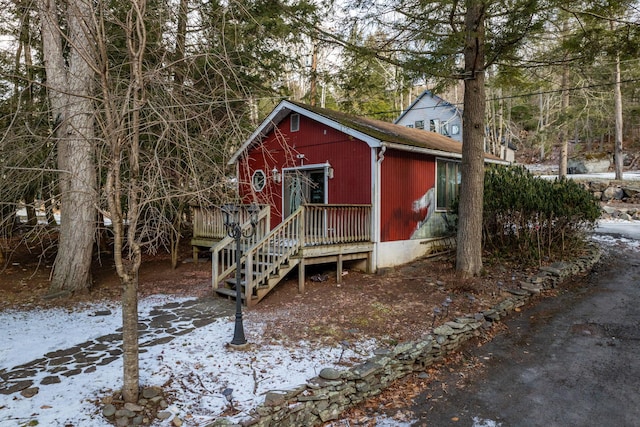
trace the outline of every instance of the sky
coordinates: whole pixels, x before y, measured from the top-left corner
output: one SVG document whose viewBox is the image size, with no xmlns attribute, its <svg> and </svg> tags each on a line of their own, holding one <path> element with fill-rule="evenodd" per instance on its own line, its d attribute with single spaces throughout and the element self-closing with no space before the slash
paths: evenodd
<svg viewBox="0 0 640 427">
<path fill-rule="evenodd" d="M 164 344 L 147 347 L 140 357 L 140 381 L 142 385 L 164 386 L 175 398 L 168 407 L 171 412 L 187 422 L 187 426 L 203 426 L 217 418 L 228 406 L 222 391 L 231 387 L 234 405 L 240 412 L 233 420 L 245 419 L 249 411 L 263 402 L 266 391 L 287 389 L 304 383 L 326 367 L 345 368 L 344 361 L 353 366 L 371 356 L 378 343 L 373 340 L 362 341 L 346 349 L 341 346 L 314 346 L 307 342 L 291 344 L 264 342 L 261 332 L 269 320 L 253 318 L 252 313 L 245 314 L 245 334 L 251 345 L 246 351 L 231 350 L 226 346 L 233 336 L 234 320 L 232 316 L 224 317 Z M 12 368 L 39 358 L 48 352 L 71 347 L 76 344 L 115 332 L 121 325 L 121 310 L 115 302 L 80 306 L 74 309 L 20 310 L 7 310 L 0 312 L 0 370 Z M 0 427 L 15 427 L 35 420 L 42 426 L 107 427 L 111 425 L 100 414 L 101 408 L 95 404 L 96 398 L 109 396 L 122 385 L 122 358 L 98 368 L 93 372 L 62 378 L 60 383 L 41 386 L 35 397 L 27 398 L 17 393 L 0 396 Z M 145 318 L 153 308 L 169 302 L 181 302 L 188 299 L 160 295 L 141 300 L 139 306 L 140 319 Z M 596 233 L 593 239 L 603 244 L 626 244 L 637 251 L 640 241 L 621 236 L 615 237 Z M 640 222 L 609 220 L 602 224 L 640 230 Z M 378 426 L 410 426 L 411 422 L 402 422 L 380 416 L 376 421 Z M 477 419 L 475 426 L 500 426 L 493 421 Z M 155 422 L 153 426 L 170 426 L 171 418 Z M 111 314 L 96 316 L 96 312 L 108 310 Z M 35 383 L 49 373 L 39 373 Z"/>
</svg>

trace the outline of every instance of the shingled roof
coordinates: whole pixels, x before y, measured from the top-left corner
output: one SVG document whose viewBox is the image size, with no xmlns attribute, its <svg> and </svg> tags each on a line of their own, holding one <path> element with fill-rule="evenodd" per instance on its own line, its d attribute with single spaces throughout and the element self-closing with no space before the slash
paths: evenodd
<svg viewBox="0 0 640 427">
<path fill-rule="evenodd" d="M 436 154 L 453 157 L 460 157 L 462 153 L 462 143 L 437 133 L 403 126 L 379 120 L 352 115 L 324 108 L 310 106 L 302 103 L 290 101 L 282 101 L 234 155 L 229 162 L 229 165 L 235 163 L 242 152 L 265 136 L 281 121 L 292 112 L 298 113 L 311 118 L 366 142 L 372 147 L 390 146 L 390 148 L 412 151 L 423 150 Z M 485 160 L 492 162 L 504 162 L 499 158 L 489 154 L 485 154 Z"/>
</svg>

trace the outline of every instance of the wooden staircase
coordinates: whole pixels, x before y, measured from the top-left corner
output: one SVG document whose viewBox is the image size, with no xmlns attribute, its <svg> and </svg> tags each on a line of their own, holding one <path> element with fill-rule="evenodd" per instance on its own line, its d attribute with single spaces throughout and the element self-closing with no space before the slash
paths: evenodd
<svg viewBox="0 0 640 427">
<path fill-rule="evenodd" d="M 302 247 L 302 237 L 304 233 L 303 208 L 301 207 L 275 228 L 261 237 L 244 242 L 240 256 L 240 282 L 242 299 L 245 305 L 250 306 L 255 304 L 263 298 L 281 281 L 283 277 L 299 264 L 300 258 L 296 256 Z M 236 241 L 230 237 L 226 237 L 212 249 L 212 274 L 214 291 L 220 295 L 236 298 L 236 275 L 237 255 Z M 248 221 L 242 226 L 243 230 L 252 227 Z"/>
</svg>

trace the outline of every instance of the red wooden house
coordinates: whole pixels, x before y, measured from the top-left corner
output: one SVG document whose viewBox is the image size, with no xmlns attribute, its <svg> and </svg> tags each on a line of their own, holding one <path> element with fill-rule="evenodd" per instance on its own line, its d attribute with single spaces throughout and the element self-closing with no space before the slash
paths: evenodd
<svg viewBox="0 0 640 427">
<path fill-rule="evenodd" d="M 244 277 L 262 277 L 248 285 L 254 301 L 263 297 L 288 271 L 297 266 L 299 270 L 299 285 L 303 290 L 305 264 L 336 262 L 340 281 L 343 261 L 360 260 L 367 271 L 398 265 L 453 245 L 453 217 L 447 212 L 459 189 L 460 175 L 461 143 L 439 134 L 283 100 L 232 157 L 229 163 L 236 165 L 240 197 L 245 203 L 256 202 L 263 207 L 260 231 L 243 256 Z M 224 247 L 232 248 L 228 238 L 214 247 L 214 255 L 214 288 L 224 294 L 223 278 L 233 270 L 232 262 L 224 262 Z M 487 157 L 488 162 L 503 163 L 497 157 Z"/>
</svg>

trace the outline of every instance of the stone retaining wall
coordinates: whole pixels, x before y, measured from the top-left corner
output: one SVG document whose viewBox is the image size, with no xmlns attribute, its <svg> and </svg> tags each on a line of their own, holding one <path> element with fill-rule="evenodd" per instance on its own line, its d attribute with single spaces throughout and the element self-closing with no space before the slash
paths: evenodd
<svg viewBox="0 0 640 427">
<path fill-rule="evenodd" d="M 601 201 L 602 207 L 602 218 L 608 219 L 613 218 L 628 220 L 640 220 L 640 184 L 635 182 L 612 181 L 606 180 L 595 180 L 589 181 L 578 181 L 589 191 L 593 194 L 595 198 Z"/>
<path fill-rule="evenodd" d="M 570 276 L 590 270 L 600 260 L 600 249 L 592 245 L 584 257 L 572 263 L 558 262 L 546 267 L 542 267 L 536 275 L 520 283 L 517 288 L 507 289 L 511 296 L 488 310 L 458 318 L 437 327 L 422 340 L 400 344 L 391 349 L 384 348 L 376 350 L 374 356 L 363 363 L 349 369 L 341 370 L 330 368 L 323 369 L 318 376 L 299 386 L 288 390 L 267 392 L 264 403 L 252 411 L 251 419 L 242 422 L 241 426 L 314 426 L 338 418 L 342 412 L 364 400 L 380 393 L 394 381 L 416 371 L 422 371 L 455 350 L 472 337 L 480 335 L 482 329 L 490 327 L 491 323 L 501 319 L 544 289 L 554 288 Z M 219 419 L 207 427 L 228 426 L 235 424 L 226 419 Z"/>
</svg>

